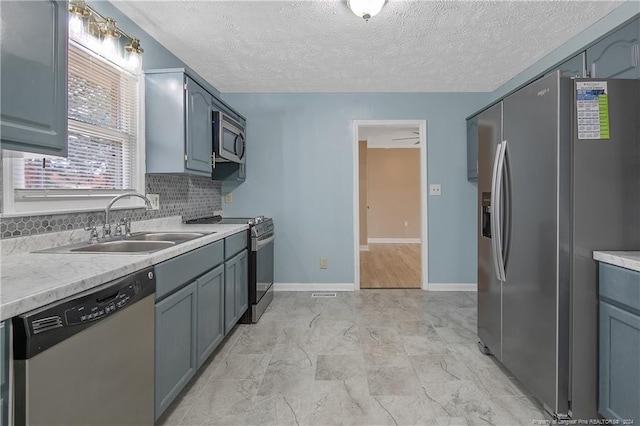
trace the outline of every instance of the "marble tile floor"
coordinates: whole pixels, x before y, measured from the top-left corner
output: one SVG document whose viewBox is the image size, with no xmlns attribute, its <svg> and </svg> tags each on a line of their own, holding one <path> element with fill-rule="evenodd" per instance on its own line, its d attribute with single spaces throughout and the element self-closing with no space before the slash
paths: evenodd
<svg viewBox="0 0 640 426">
<path fill-rule="evenodd" d="M 480 353 L 476 345 L 476 294 L 463 292 L 425 292 L 421 290 L 362 290 L 358 292 L 337 293 L 337 298 L 312 298 L 310 292 L 279 292 L 258 324 L 237 326 L 158 421 L 159 425 L 515 425 L 532 425 L 534 420 L 548 419 L 542 410 L 519 384 L 489 356 Z"/>
</svg>

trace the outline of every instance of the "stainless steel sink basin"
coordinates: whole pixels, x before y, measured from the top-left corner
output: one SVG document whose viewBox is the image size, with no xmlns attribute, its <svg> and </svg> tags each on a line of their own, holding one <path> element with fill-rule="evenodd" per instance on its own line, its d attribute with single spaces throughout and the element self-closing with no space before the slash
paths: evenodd
<svg viewBox="0 0 640 426">
<path fill-rule="evenodd" d="M 162 232 L 154 232 L 152 233 L 147 233 L 135 234 L 130 237 L 126 238 L 126 240 L 131 241 L 165 241 L 182 242 L 196 238 L 207 235 L 203 233 L 189 232 L 184 233 Z"/>
<path fill-rule="evenodd" d="M 140 254 L 145 255 L 207 235 L 207 233 L 195 232 L 145 232 L 133 234 L 131 237 L 115 237 L 120 238 L 94 244 L 86 243 L 82 243 L 59 247 L 52 248 L 35 252 L 37 253 L 51 253 L 78 254 L 82 253 L 119 254 Z"/>
<path fill-rule="evenodd" d="M 81 252 L 104 253 L 149 253 L 167 248 L 176 244 L 175 242 L 165 241 L 140 241 L 121 240 L 117 241 L 109 241 L 71 249 L 70 252 Z"/>
</svg>

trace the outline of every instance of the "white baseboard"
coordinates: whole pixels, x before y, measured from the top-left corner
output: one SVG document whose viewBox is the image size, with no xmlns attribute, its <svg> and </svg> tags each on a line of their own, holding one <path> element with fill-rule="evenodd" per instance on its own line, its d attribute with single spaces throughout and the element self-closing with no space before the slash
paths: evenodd
<svg viewBox="0 0 640 426">
<path fill-rule="evenodd" d="M 368 243 L 385 244 L 389 243 L 418 244 L 422 243 L 420 238 L 368 238 Z"/>
<path fill-rule="evenodd" d="M 332 291 L 330 292 L 354 291 L 354 283 L 274 283 L 274 291 Z"/>
<path fill-rule="evenodd" d="M 360 245 L 360 251 L 370 251 L 369 248 L 368 244 L 366 245 Z"/>
<path fill-rule="evenodd" d="M 470 291 L 477 292 L 477 283 L 428 283 L 426 290 L 429 291 Z"/>
</svg>

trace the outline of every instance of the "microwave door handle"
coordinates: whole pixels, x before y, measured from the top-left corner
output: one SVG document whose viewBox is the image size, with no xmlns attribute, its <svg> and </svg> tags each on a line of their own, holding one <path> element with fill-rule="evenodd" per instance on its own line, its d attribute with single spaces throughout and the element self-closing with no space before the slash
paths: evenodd
<svg viewBox="0 0 640 426">
<path fill-rule="evenodd" d="M 238 138 L 240 138 L 240 144 L 241 150 L 239 155 L 238 155 L 241 160 L 244 157 L 245 153 L 245 146 L 246 148 L 244 136 L 241 133 L 240 135 L 239 133 Z"/>
</svg>

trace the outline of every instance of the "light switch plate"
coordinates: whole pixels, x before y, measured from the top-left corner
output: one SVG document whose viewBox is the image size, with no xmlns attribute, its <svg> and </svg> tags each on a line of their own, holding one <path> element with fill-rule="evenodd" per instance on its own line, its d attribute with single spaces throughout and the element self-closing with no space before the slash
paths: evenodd
<svg viewBox="0 0 640 426">
<path fill-rule="evenodd" d="M 233 202 L 233 198 L 232 193 L 229 193 L 225 194 L 225 203 L 227 204 L 231 204 Z"/>
<path fill-rule="evenodd" d="M 430 184 L 429 186 L 430 192 L 429 192 L 431 196 L 440 196 L 441 194 L 441 184 Z"/>
<path fill-rule="evenodd" d="M 146 194 L 146 196 L 149 200 L 151 203 L 152 210 L 159 210 L 159 194 Z"/>
</svg>

